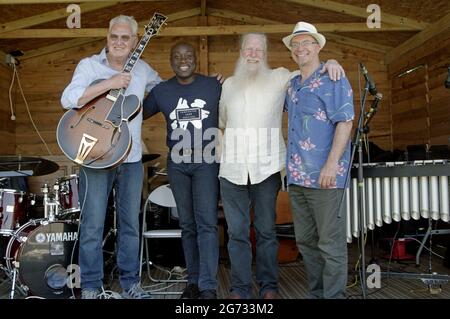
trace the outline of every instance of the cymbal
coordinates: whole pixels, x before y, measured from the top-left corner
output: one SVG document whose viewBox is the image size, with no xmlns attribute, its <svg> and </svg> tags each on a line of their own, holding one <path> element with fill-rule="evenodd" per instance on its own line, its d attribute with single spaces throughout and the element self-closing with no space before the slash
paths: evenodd
<svg viewBox="0 0 450 319">
<path fill-rule="evenodd" d="M 160 157 L 160 154 L 143 154 L 142 157 L 142 163 L 144 163 L 150 161 L 151 161 Z"/>
<path fill-rule="evenodd" d="M 0 156 L 0 177 L 25 176 L 38 176 L 50 174 L 55 172 L 59 169 L 59 165 L 52 161 L 46 159 L 35 157 L 11 156 Z"/>
</svg>

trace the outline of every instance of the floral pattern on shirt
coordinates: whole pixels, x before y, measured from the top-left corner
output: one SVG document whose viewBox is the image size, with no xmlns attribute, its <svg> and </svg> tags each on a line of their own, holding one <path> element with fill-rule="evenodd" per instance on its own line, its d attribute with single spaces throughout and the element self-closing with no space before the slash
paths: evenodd
<svg viewBox="0 0 450 319">
<path fill-rule="evenodd" d="M 317 147 L 316 146 L 316 145 L 312 143 L 311 144 L 311 139 L 309 136 L 306 140 L 302 141 L 299 142 L 300 147 L 304 150 L 306 151 L 310 151 Z"/>
<path fill-rule="evenodd" d="M 322 110 L 321 111 L 320 107 L 314 115 L 314 118 L 320 121 L 327 121 L 326 113 Z"/>
<path fill-rule="evenodd" d="M 353 120 L 354 115 L 353 102 L 353 92 L 347 78 L 332 82 L 327 73 L 319 74 L 322 64 L 311 76 L 302 83 L 301 75 L 294 77 L 289 84 L 285 101 L 285 108 L 288 112 L 288 138 L 287 161 L 286 161 L 288 184 L 297 184 L 305 187 L 320 188 L 318 182 L 321 170 L 327 159 L 331 148 L 337 123 Z M 349 142 L 336 168 L 336 187 L 342 188 L 344 185 L 350 158 L 350 144 Z"/>
<path fill-rule="evenodd" d="M 320 78 L 313 79 L 308 86 L 310 90 L 310 92 L 315 92 L 313 91 L 317 89 L 324 84 L 323 83 L 322 81 L 321 83 L 321 78 L 319 77 Z"/>
<path fill-rule="evenodd" d="M 316 181 L 307 174 L 305 173 L 300 155 L 296 154 L 293 154 L 287 165 L 289 174 L 291 175 L 292 179 L 302 186 L 309 187 Z"/>
</svg>

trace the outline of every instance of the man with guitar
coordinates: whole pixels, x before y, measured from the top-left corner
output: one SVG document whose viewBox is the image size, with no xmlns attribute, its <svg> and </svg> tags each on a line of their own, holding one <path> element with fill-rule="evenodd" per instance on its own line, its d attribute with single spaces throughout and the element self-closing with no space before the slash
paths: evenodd
<svg viewBox="0 0 450 319">
<path fill-rule="evenodd" d="M 88 167 L 88 162 L 81 163 L 79 188 L 81 208 L 80 225 L 79 263 L 81 276 L 82 299 L 97 299 L 103 284 L 103 268 L 102 237 L 109 194 L 114 187 L 118 225 L 117 248 L 117 265 L 119 269 L 122 297 L 132 299 L 146 299 L 152 296 L 141 289 L 139 275 L 139 215 L 143 180 L 141 136 L 142 113 L 139 105 L 136 105 L 136 116 L 127 123 L 132 142 L 128 155 L 124 161 L 110 169 Z M 141 40 L 140 45 L 144 44 L 135 59 L 136 48 L 130 58 L 130 54 L 138 42 L 137 36 L 138 24 L 133 17 L 121 15 L 111 19 L 107 39 L 107 46 L 98 54 L 81 60 L 75 70 L 71 81 L 62 94 L 61 103 L 65 109 L 80 109 L 94 99 L 114 99 L 111 93 L 115 90 L 122 90 L 126 96 L 133 95 L 139 104 L 143 100 L 145 91 L 149 91 L 162 80 L 158 74 L 145 62 L 138 59 L 148 41 Z M 106 126 L 95 120 L 90 121 L 101 128 Z M 119 109 L 123 111 L 126 102 L 124 97 Z M 105 98 L 99 97 L 110 91 Z M 127 68 L 131 63 L 131 68 Z"/>
</svg>

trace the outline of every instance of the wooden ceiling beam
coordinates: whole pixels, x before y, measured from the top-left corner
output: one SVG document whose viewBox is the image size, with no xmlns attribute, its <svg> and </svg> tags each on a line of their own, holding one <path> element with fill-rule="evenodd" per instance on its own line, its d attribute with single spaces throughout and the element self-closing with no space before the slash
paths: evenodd
<svg viewBox="0 0 450 319">
<path fill-rule="evenodd" d="M 75 2 L 75 3 L 86 2 L 110 2 L 110 0 L 96 0 L 92 1 L 88 0 L 81 1 L 67 0 L 0 0 L 0 5 L 12 5 L 33 4 L 50 4 L 65 3 L 69 3 L 71 4 Z M 159 1 L 173 1 L 171 0 L 120 0 L 121 3 L 130 2 L 154 2 Z"/>
<path fill-rule="evenodd" d="M 170 25 L 171 22 L 191 17 L 198 16 L 201 14 L 201 7 L 196 7 L 198 8 L 194 8 L 181 11 L 169 14 L 164 14 L 166 15 L 168 19 L 167 19 L 166 23 Z M 142 21 L 138 22 L 139 27 L 144 27 L 150 21 L 146 20 L 148 21 Z"/>
<path fill-rule="evenodd" d="M 104 37 L 100 38 L 77 38 L 69 40 L 42 47 L 37 49 L 31 50 L 24 52 L 24 56 L 19 58 L 20 61 L 56 52 L 75 47 L 80 47 L 84 45 L 102 40 L 104 40 Z"/>
<path fill-rule="evenodd" d="M 23 57 L 20 58 L 21 61 L 40 56 L 75 47 L 79 47 L 91 43 L 105 40 L 104 36 L 100 37 L 90 38 L 92 37 L 84 38 L 77 38 L 68 40 L 25 52 Z M 200 15 L 200 8 L 190 9 L 170 14 L 167 15 L 169 21 L 174 21 L 189 17 L 196 16 Z M 137 24 L 142 27 L 149 22 L 147 21 L 142 21 Z"/>
<path fill-rule="evenodd" d="M 369 50 L 385 54 L 386 53 L 394 47 L 392 47 L 383 45 L 352 38 L 334 34 L 329 33 L 325 33 L 325 38 L 326 36 L 327 41 L 336 42 L 342 44 L 353 46 L 358 48 L 363 49 Z"/>
<path fill-rule="evenodd" d="M 205 16 L 207 11 L 207 6 L 206 4 L 207 0 L 201 0 L 200 9 L 201 7 L 201 16 Z"/>
<path fill-rule="evenodd" d="M 450 32 L 450 13 L 449 13 L 436 22 L 417 34 L 413 36 L 386 54 L 385 60 L 386 66 L 393 62 L 400 57 L 413 50 L 416 48 L 421 46 L 429 40 L 434 37 L 442 33 Z"/>
<path fill-rule="evenodd" d="M 67 18 L 68 14 L 65 8 L 56 10 L 42 13 L 32 16 L 0 24 L 0 33 L 3 33 L 15 30 L 22 29 L 29 27 L 56 20 L 63 18 Z M 82 12 L 84 13 L 113 6 L 120 2 L 115 2 L 107 1 L 109 2 L 95 3 L 84 3 L 80 4 L 81 13 Z"/>
<path fill-rule="evenodd" d="M 159 36 L 200 36 L 204 35 L 208 36 L 221 35 L 239 34 L 251 32 L 276 33 L 291 33 L 294 26 L 293 24 L 271 24 L 269 25 L 233 25 L 211 26 L 179 27 L 167 27 L 162 29 Z M 66 38 L 89 37 L 102 37 L 106 36 L 108 28 L 81 28 L 79 29 L 29 29 L 17 30 L 0 34 L 0 38 L 8 39 L 21 38 Z M 385 25 L 380 29 L 368 29 L 365 24 L 359 23 L 320 23 L 315 26 L 322 32 L 380 32 L 405 31 L 410 30 L 408 27 Z M 139 32 L 142 34 L 142 27 Z"/>
<path fill-rule="evenodd" d="M 322 9 L 341 13 L 362 18 L 367 19 L 370 14 L 365 8 L 333 1 L 325 0 L 284 0 L 286 1 L 303 5 Z M 382 10 L 381 13 L 381 18 L 382 22 L 394 25 L 408 27 L 413 30 L 421 30 L 427 27 L 429 24 L 425 22 L 405 17 L 403 17 L 387 13 Z"/>
<path fill-rule="evenodd" d="M 238 13 L 233 11 L 210 8 L 208 8 L 208 15 L 210 15 L 225 18 L 252 24 L 276 24 L 280 23 L 279 21 L 271 20 L 253 16 Z M 359 48 L 365 49 L 382 53 L 385 53 L 392 49 L 392 47 L 388 46 L 381 45 L 369 42 L 333 34 L 327 33 L 326 35 L 327 41 L 330 41 L 353 46 Z"/>
<path fill-rule="evenodd" d="M 276 24 L 281 22 L 277 21 L 262 18 L 235 12 L 236 11 L 226 10 L 213 8 L 209 8 L 207 9 L 208 15 L 223 18 L 230 19 L 250 24 Z"/>
</svg>

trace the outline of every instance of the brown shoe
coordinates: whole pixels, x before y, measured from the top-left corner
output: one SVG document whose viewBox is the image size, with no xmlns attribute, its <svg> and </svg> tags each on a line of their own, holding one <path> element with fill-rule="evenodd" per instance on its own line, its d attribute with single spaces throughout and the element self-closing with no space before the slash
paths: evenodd
<svg viewBox="0 0 450 319">
<path fill-rule="evenodd" d="M 277 292 L 273 291 L 266 291 L 263 296 L 263 299 L 278 299 Z"/>
</svg>

